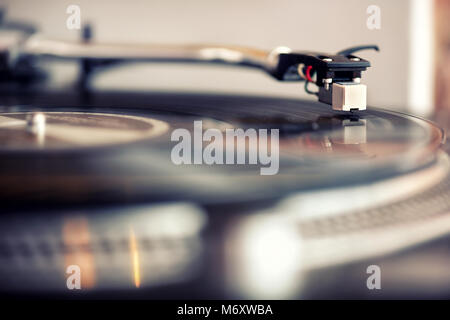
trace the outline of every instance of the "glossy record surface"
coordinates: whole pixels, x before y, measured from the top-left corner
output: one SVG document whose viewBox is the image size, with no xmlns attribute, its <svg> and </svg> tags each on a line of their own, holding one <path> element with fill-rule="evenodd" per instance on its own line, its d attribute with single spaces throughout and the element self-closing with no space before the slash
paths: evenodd
<svg viewBox="0 0 450 320">
<path fill-rule="evenodd" d="M 201 202 L 243 201 L 270 198 L 297 191 L 365 183 L 399 175 L 433 165 L 444 137 L 442 131 L 430 122 L 402 114 L 375 109 L 349 114 L 332 111 L 328 106 L 311 101 L 253 97 L 180 94 L 153 94 L 142 105 L 122 105 L 119 98 L 106 108 L 100 98 L 92 107 L 51 106 L 27 106 L 2 107 L 0 116 L 1 166 L 0 170 L 2 189 L 0 197 L 10 203 L 26 198 L 33 202 L 65 203 L 126 201 L 193 200 Z M 192 134 L 194 121 L 203 120 L 203 130 L 214 128 L 223 131 L 228 128 L 279 129 L 279 171 L 276 175 L 260 176 L 260 168 L 264 165 L 174 165 L 169 154 L 176 143 L 171 140 L 171 133 L 177 128 L 187 128 Z M 39 131 L 39 116 L 45 116 L 44 130 Z"/>
</svg>

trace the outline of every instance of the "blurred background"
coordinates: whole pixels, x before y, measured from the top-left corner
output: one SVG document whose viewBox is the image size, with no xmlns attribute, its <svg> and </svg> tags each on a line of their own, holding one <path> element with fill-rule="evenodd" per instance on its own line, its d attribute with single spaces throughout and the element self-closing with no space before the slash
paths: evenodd
<svg viewBox="0 0 450 320">
<path fill-rule="evenodd" d="M 334 52 L 347 47 L 364 44 L 378 44 L 380 52 L 362 52 L 361 56 L 372 62 L 372 68 L 364 74 L 363 80 L 368 86 L 368 99 L 369 105 L 406 111 L 425 116 L 430 115 L 436 108 L 450 107 L 448 94 L 450 66 L 449 0 L 408 0 L 388 1 L 346 0 L 334 1 L 278 0 L 216 1 L 200 0 L 186 1 L 104 0 L 89 1 L 43 0 L 38 1 L 16 0 L 0 0 L 1 5 L 6 11 L 9 18 L 31 22 L 46 36 L 65 39 L 76 39 L 80 37 L 80 31 L 66 29 L 67 7 L 73 3 L 81 8 L 81 24 L 90 23 L 94 27 L 94 40 L 109 42 L 234 44 L 270 50 L 282 44 L 296 50 Z M 96 81 L 96 86 L 123 90 L 130 89 L 176 90 L 187 91 L 241 93 L 309 98 L 298 84 L 278 83 L 259 71 L 217 66 L 188 65 L 184 66 L 148 65 L 142 64 L 113 69 L 101 74 Z M 376 14 L 370 6 L 379 7 L 379 28 L 369 28 L 368 21 Z M 61 82 L 68 78 L 67 73 L 77 71 L 66 66 L 61 72 Z"/>
</svg>

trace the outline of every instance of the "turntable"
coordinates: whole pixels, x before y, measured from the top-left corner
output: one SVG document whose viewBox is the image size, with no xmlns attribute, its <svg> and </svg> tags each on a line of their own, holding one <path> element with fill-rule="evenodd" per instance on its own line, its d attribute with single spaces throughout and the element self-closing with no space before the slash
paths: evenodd
<svg viewBox="0 0 450 320">
<path fill-rule="evenodd" d="M 379 49 L 375 46 L 354 47 L 334 54 L 297 51 L 282 47 L 269 51 L 218 45 L 163 46 L 159 45 L 126 46 L 96 43 L 89 28 L 84 28 L 84 40 L 72 43 L 44 38 L 25 26 L 4 22 L 1 34 L 0 139 L 0 199 L 3 205 L 0 220 L 0 290 L 4 296 L 151 298 L 267 298 L 338 297 L 432 297 L 449 294 L 448 270 L 436 271 L 439 277 L 430 290 L 422 290 L 434 279 L 425 266 L 415 271 L 414 281 L 408 282 L 398 273 L 417 256 L 428 254 L 448 260 L 448 247 L 438 239 L 448 233 L 450 222 L 450 184 L 444 131 L 432 122 L 414 116 L 366 106 L 367 87 L 361 82 L 362 74 L 370 65 L 368 61 L 354 54 L 361 49 Z M 317 96 L 318 101 L 236 95 L 191 94 L 178 92 L 115 92 L 96 89 L 90 79 L 104 69 L 136 61 L 158 63 L 212 63 L 257 69 L 280 81 L 302 81 L 308 93 Z M 81 71 L 73 86 L 62 88 L 53 86 L 49 64 L 59 60 L 78 61 Z M 379 264 L 383 273 L 383 291 L 371 291 L 366 288 L 367 268 Z M 189 147 L 175 152 L 182 160 L 174 161 L 174 148 L 186 139 L 173 133 L 180 132 L 189 136 Z M 74 265 L 81 273 L 79 288 L 69 284 Z M 205 160 L 206 149 L 214 144 L 214 162 Z"/>
</svg>

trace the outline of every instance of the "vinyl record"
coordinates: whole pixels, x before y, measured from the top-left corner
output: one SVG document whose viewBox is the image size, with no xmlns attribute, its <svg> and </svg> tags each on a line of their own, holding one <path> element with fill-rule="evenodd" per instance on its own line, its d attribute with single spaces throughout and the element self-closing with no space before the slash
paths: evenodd
<svg viewBox="0 0 450 320">
<path fill-rule="evenodd" d="M 137 103 L 133 106 L 120 105 L 120 100 L 102 101 L 101 96 L 93 100 L 92 106 L 79 107 L 44 105 L 2 107 L 0 117 L 1 158 L 0 163 L 0 197 L 3 203 L 15 206 L 24 202 L 28 205 L 42 203 L 61 204 L 146 201 L 191 200 L 197 203 L 225 203 L 277 198 L 293 192 L 367 183 L 423 169 L 436 163 L 437 152 L 444 138 L 442 131 L 431 123 L 408 115 L 377 109 L 348 113 L 332 111 L 328 106 L 310 101 L 254 97 L 183 94 L 148 94 L 145 103 Z M 202 121 L 202 131 L 212 128 L 224 133 L 228 129 L 279 130 L 279 161 L 276 174 L 261 175 L 262 164 L 175 164 L 170 154 L 178 142 L 171 138 L 172 133 L 179 128 L 187 129 L 194 139 L 194 121 Z M 243 150 L 247 161 L 250 153 L 248 143 Z M 200 147 L 204 148 L 209 143 L 203 140 Z"/>
</svg>

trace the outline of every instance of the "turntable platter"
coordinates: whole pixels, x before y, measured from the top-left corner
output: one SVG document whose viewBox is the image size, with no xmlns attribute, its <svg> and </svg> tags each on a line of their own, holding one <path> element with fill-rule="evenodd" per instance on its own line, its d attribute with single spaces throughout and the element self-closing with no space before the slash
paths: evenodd
<svg viewBox="0 0 450 320">
<path fill-rule="evenodd" d="M 202 284 L 199 293 L 211 290 L 203 276 L 225 277 L 215 261 L 218 255 L 226 261 L 237 259 L 239 267 L 226 272 L 253 273 L 253 260 L 240 255 L 257 234 L 270 235 L 278 227 L 283 227 L 277 235 L 289 234 L 288 240 L 301 245 L 302 263 L 293 269 L 294 274 L 281 272 L 290 279 L 301 279 L 303 272 L 390 252 L 441 234 L 447 218 L 448 200 L 448 157 L 440 150 L 444 137 L 442 130 L 430 122 L 403 114 L 376 109 L 344 114 L 314 102 L 286 99 L 185 94 L 147 94 L 130 99 L 126 94 L 96 93 L 88 105 L 73 107 L 65 97 L 27 106 L 5 106 L 0 108 L 0 200 L 5 213 L 2 217 L 2 244 L 16 256 L 27 250 L 34 253 L 20 272 L 22 289 L 28 290 L 32 278 L 39 292 L 59 292 L 60 270 L 54 273 L 36 271 L 36 261 L 46 254 L 46 247 L 52 248 L 55 259 L 64 265 L 74 260 L 70 252 L 83 245 L 74 234 L 90 235 L 92 248 L 81 254 L 91 275 L 98 274 L 89 269 L 93 262 L 102 278 L 89 284 L 94 289 L 130 288 L 126 246 L 129 236 L 140 244 L 143 267 L 143 286 L 150 291 L 156 288 L 155 275 L 163 282 L 178 281 L 181 286 L 191 281 Z M 232 128 L 279 129 L 279 173 L 263 177 L 258 165 L 176 165 L 171 160 L 171 152 L 176 142 L 171 140 L 171 134 L 179 128 L 194 132 L 194 120 L 203 122 L 203 129 L 214 128 L 222 132 Z M 4 265 L 1 281 L 5 291 L 18 284 L 16 264 Z M 187 249 L 189 259 L 165 260 L 164 264 L 152 266 L 162 252 L 170 258 Z M 283 246 L 283 236 L 268 247 L 267 254 L 289 250 L 290 246 Z M 195 263 L 209 270 L 192 277 L 189 273 Z M 31 234 L 44 247 L 35 248 L 26 241 Z M 225 245 L 237 243 L 233 252 L 225 259 Z M 410 201 L 411 195 L 423 194 L 417 203 Z M 174 280 L 178 275 L 173 269 L 186 274 L 186 278 Z M 411 228 L 421 225 L 423 232 L 411 233 Z M 111 267 L 111 255 L 121 262 Z M 137 238 L 128 235 L 131 224 Z M 379 239 L 396 239 L 378 243 Z M 260 265 L 266 262 L 266 251 Z"/>
</svg>

